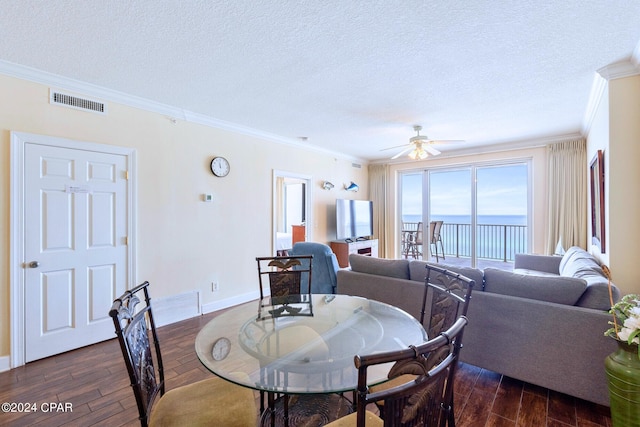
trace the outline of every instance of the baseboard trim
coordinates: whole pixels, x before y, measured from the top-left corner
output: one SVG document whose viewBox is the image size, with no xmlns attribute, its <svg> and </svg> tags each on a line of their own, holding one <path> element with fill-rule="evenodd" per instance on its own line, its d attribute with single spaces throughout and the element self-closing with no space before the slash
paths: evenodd
<svg viewBox="0 0 640 427">
<path fill-rule="evenodd" d="M 211 303 L 203 304 L 201 310 L 202 314 L 206 314 L 227 308 L 250 301 L 259 299 L 260 295 L 258 291 L 234 296 L 234 297 L 212 302 Z"/>
<path fill-rule="evenodd" d="M 164 298 L 152 299 L 152 304 L 156 326 L 159 327 L 197 316 L 201 314 L 199 310 L 200 302 L 200 291 L 190 291 Z"/>
<path fill-rule="evenodd" d="M 9 371 L 11 368 L 10 360 L 10 356 L 4 356 L 0 357 L 0 372 L 2 372 Z"/>
</svg>

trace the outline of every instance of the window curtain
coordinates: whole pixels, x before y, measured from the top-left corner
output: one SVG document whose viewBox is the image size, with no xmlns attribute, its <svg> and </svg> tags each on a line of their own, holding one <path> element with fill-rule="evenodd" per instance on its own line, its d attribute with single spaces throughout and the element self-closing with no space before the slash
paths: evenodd
<svg viewBox="0 0 640 427">
<path fill-rule="evenodd" d="M 566 249 L 572 246 L 587 248 L 587 193 L 588 189 L 587 178 L 587 151 L 585 138 L 548 145 L 548 164 L 549 226 L 547 240 L 547 254 L 562 254 L 562 249 Z"/>
<path fill-rule="evenodd" d="M 386 210 L 387 191 L 388 181 L 387 183 L 388 168 L 388 164 L 373 164 L 368 167 L 369 175 L 369 182 L 370 198 L 373 203 L 373 225 L 374 237 L 378 239 L 378 245 L 379 257 L 386 258 L 386 221 L 387 223 Z"/>
</svg>

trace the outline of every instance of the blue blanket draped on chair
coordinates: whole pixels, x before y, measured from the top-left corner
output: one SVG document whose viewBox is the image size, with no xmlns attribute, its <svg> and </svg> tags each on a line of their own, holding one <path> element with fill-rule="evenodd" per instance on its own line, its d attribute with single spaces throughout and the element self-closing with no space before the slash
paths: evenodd
<svg viewBox="0 0 640 427">
<path fill-rule="evenodd" d="M 314 242 L 297 242 L 289 253 L 292 256 L 309 255 L 313 255 L 312 268 L 311 293 L 316 294 L 335 294 L 337 282 L 336 272 L 340 269 L 335 255 L 329 246 L 325 244 Z M 301 289 L 302 292 L 306 292 L 306 289 Z"/>
</svg>

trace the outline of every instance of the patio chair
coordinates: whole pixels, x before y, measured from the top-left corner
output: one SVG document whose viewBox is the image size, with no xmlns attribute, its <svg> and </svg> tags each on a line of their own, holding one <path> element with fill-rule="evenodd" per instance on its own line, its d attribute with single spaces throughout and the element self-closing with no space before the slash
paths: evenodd
<svg viewBox="0 0 640 427">
<path fill-rule="evenodd" d="M 390 352 L 356 356 L 354 362 L 358 372 L 357 401 L 356 412 L 329 423 L 326 427 L 358 426 L 356 427 L 375 426 L 393 427 L 398 426 L 443 426 L 448 418 L 445 405 L 447 387 L 452 386 L 453 378 L 451 374 L 458 360 L 458 353 L 454 350 L 459 347 L 457 343 L 467 323 L 466 317 L 461 316 L 452 327 L 420 345 Z M 390 387 L 380 390 L 375 390 L 367 385 L 367 373 L 369 367 L 390 362 L 396 362 L 393 367 L 416 374 L 404 377 L 405 381 L 397 383 Z M 367 404 L 383 402 L 385 409 L 380 418 L 374 413 L 367 410 Z"/>
<path fill-rule="evenodd" d="M 406 254 L 410 254 L 415 260 L 422 256 L 423 236 L 423 223 L 419 222 L 417 225 L 416 231 L 408 233 L 406 237 Z"/>
<path fill-rule="evenodd" d="M 439 262 L 438 247 L 438 242 L 440 245 L 442 258 L 446 260 L 445 256 L 442 237 L 441 232 L 443 224 L 443 221 L 430 221 L 430 246 L 433 247 L 436 259 L 436 262 Z"/>
<path fill-rule="evenodd" d="M 125 293 L 114 301 L 109 313 L 113 319 L 116 333 L 127 369 L 136 401 L 141 426 L 196 426 L 213 425 L 236 426 L 256 426 L 257 412 L 255 398 L 251 389 L 242 387 L 218 377 L 214 377 L 170 390 L 165 393 L 165 384 L 163 362 L 154 321 L 148 289 L 149 281 L 144 283 Z M 144 307 L 138 306 L 144 299 Z"/>
</svg>

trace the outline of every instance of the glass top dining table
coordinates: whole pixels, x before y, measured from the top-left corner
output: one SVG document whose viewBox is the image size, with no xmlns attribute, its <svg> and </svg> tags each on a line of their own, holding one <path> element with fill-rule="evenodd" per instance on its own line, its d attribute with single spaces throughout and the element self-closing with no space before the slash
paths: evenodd
<svg viewBox="0 0 640 427">
<path fill-rule="evenodd" d="M 400 309 L 384 303 L 359 297 L 342 295 L 306 294 L 291 296 L 285 301 L 272 302 L 270 298 L 246 303 L 230 308 L 207 323 L 196 336 L 195 346 L 197 355 L 202 364 L 216 375 L 239 385 L 262 391 L 290 394 L 309 394 L 337 393 L 355 390 L 357 385 L 357 372 L 353 356 L 406 348 L 426 341 L 427 335 L 421 324 L 412 316 Z M 391 364 L 368 371 L 371 385 L 386 380 Z"/>
</svg>

